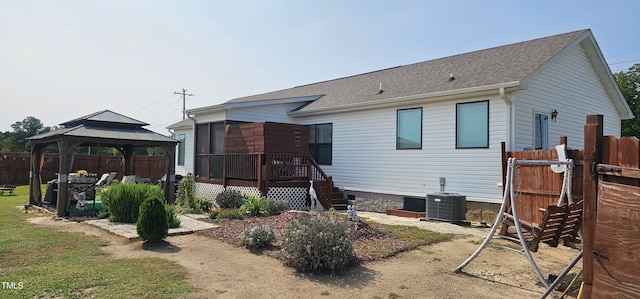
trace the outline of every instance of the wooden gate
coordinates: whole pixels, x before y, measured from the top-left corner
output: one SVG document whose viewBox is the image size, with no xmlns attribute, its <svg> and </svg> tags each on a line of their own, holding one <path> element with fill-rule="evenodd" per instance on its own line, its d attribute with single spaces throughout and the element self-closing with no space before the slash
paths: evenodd
<svg viewBox="0 0 640 299">
<path fill-rule="evenodd" d="M 554 173 L 548 165 L 519 166 L 514 174 L 516 186 L 513 186 L 516 192 L 515 200 L 517 212 L 520 219 L 532 223 L 540 223 L 543 214 L 538 209 L 557 204 L 562 189 L 563 181 L 563 174 Z M 515 158 L 519 160 L 545 160 L 558 161 L 558 156 L 555 149 L 547 149 L 545 150 L 515 151 L 507 152 L 503 150 L 503 162 L 502 166 L 503 172 L 503 178 L 506 176 L 507 158 Z M 572 184 L 572 198 L 576 202 L 582 199 L 582 182 L 583 164 L 584 164 L 582 151 L 578 150 L 567 149 L 567 158 L 574 159 L 574 166 Z M 567 138 L 563 136 L 560 140 L 560 144 L 567 144 Z"/>
<path fill-rule="evenodd" d="M 583 249 L 585 253 L 583 258 L 584 272 L 584 298 L 636 298 L 640 292 L 640 148 L 638 139 L 634 137 L 623 137 L 619 139 L 609 136 L 602 136 L 602 128 L 603 120 L 601 115 L 587 116 L 585 128 L 585 148 L 584 155 L 591 167 L 585 168 L 584 187 L 585 206 L 584 215 L 584 242 Z"/>
</svg>

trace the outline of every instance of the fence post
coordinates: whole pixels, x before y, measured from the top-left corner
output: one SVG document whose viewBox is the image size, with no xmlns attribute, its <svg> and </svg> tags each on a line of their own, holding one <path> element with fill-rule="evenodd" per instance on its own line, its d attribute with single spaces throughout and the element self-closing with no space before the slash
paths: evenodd
<svg viewBox="0 0 640 299">
<path fill-rule="evenodd" d="M 561 136 L 560 139 L 560 144 L 563 144 L 567 146 L 568 148 L 567 137 L 568 136 Z"/>
<path fill-rule="evenodd" d="M 268 182 L 270 179 L 271 164 L 269 160 L 271 155 L 267 154 L 257 154 L 258 159 L 256 160 L 258 175 L 258 188 L 262 196 L 266 196 L 268 192 Z M 262 162 L 264 159 L 264 167 Z"/>
<path fill-rule="evenodd" d="M 595 166 L 601 162 L 601 147 L 603 135 L 603 115 L 588 115 L 586 118 L 586 123 L 584 127 L 584 152 L 583 181 L 583 202 L 584 206 L 583 213 L 583 280 L 584 284 L 583 291 L 583 298 L 591 299 L 593 281 L 594 267 L 593 247 L 595 238 L 597 207 L 597 198 L 598 178 Z"/>
</svg>

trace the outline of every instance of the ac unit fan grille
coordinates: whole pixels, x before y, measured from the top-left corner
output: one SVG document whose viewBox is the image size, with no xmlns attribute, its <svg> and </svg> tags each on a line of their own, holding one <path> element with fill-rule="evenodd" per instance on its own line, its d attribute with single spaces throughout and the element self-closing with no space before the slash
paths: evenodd
<svg viewBox="0 0 640 299">
<path fill-rule="evenodd" d="M 428 194 L 426 204 L 427 219 L 452 222 L 465 221 L 466 219 L 466 197 L 455 193 L 437 193 L 433 194 Z"/>
</svg>

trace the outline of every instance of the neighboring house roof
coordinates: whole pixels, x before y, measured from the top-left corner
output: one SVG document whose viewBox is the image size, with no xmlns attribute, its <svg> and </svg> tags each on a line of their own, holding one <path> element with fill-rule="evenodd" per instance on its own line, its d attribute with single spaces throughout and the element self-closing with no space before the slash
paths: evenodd
<svg viewBox="0 0 640 299">
<path fill-rule="evenodd" d="M 175 129 L 186 128 L 190 128 L 192 127 L 194 122 L 190 119 L 188 118 L 172 124 L 167 127 L 167 129 Z"/>
<path fill-rule="evenodd" d="M 86 145 L 142 145 L 149 146 L 175 144 L 179 141 L 149 130 L 142 127 L 148 124 L 108 110 L 104 110 L 66 122 L 61 124 L 64 128 L 26 138 L 33 143 L 45 143 L 54 142 L 60 140 L 72 140 L 82 142 Z"/>
<path fill-rule="evenodd" d="M 592 61 L 595 70 L 622 118 L 631 118 L 633 115 L 617 86 L 590 30 L 586 29 L 457 55 L 408 65 L 395 67 L 348 77 L 315 83 L 267 93 L 233 99 L 214 108 L 224 109 L 236 106 L 258 106 L 285 99 L 310 99 L 309 104 L 301 107 L 291 114 L 298 115 L 320 113 L 372 105 L 385 104 L 412 99 L 421 99 L 479 91 L 496 90 L 500 88 L 519 88 L 526 84 L 526 79 L 541 69 L 562 51 L 586 40 L 586 51 Z M 200 108 L 191 111 L 202 111 L 207 108 Z"/>
</svg>

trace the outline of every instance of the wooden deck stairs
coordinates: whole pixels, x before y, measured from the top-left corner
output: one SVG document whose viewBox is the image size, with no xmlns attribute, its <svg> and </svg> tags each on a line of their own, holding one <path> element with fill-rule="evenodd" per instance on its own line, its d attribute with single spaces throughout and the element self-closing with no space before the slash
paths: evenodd
<svg viewBox="0 0 640 299">
<path fill-rule="evenodd" d="M 334 208 L 336 210 L 347 210 L 348 202 L 346 198 L 344 196 L 343 192 L 338 189 L 337 187 L 333 187 L 332 191 L 331 196 L 330 206 Z"/>
</svg>

